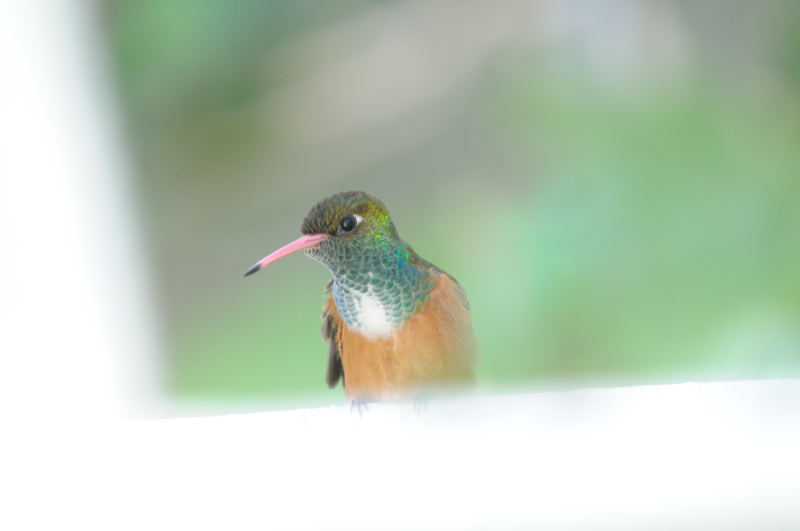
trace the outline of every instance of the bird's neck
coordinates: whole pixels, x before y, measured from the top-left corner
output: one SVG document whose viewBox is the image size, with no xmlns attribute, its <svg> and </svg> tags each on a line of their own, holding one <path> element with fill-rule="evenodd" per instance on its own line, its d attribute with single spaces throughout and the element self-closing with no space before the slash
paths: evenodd
<svg viewBox="0 0 800 531">
<path fill-rule="evenodd" d="M 429 269 L 424 261 L 419 260 L 413 250 L 405 243 L 399 241 L 386 247 L 368 249 L 353 254 L 353 258 L 330 268 L 334 278 L 333 289 L 334 299 L 340 314 L 350 328 L 370 338 L 388 337 L 426 301 L 433 284 Z"/>
</svg>

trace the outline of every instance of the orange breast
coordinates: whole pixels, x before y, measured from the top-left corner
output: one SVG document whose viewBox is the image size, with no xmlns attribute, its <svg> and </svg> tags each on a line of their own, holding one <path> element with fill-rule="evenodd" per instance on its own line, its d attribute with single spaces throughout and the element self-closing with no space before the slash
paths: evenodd
<svg viewBox="0 0 800 531">
<path fill-rule="evenodd" d="M 476 346 L 465 296 L 459 285 L 446 274 L 438 273 L 436 284 L 423 306 L 389 337 L 370 339 L 348 328 L 339 315 L 332 298 L 326 302 L 326 311 L 331 313 L 338 322 L 338 344 L 343 369 L 346 394 L 351 397 L 363 396 L 377 398 L 407 397 L 416 390 L 451 385 L 465 385 L 472 381 Z"/>
</svg>

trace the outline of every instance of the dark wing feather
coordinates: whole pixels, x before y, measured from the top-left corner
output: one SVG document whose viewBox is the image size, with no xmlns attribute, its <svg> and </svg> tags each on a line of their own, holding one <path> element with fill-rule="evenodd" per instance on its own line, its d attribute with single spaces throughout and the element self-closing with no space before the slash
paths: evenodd
<svg viewBox="0 0 800 531">
<path fill-rule="evenodd" d="M 326 293 L 327 297 L 322 316 L 322 336 L 324 340 L 328 342 L 329 347 L 328 362 L 326 377 L 326 382 L 330 389 L 335 387 L 341 377 L 344 386 L 344 377 L 342 364 L 340 355 L 339 332 L 339 324 L 340 318 L 333 300 L 331 291 L 332 285 L 332 280 L 326 288 Z"/>
</svg>

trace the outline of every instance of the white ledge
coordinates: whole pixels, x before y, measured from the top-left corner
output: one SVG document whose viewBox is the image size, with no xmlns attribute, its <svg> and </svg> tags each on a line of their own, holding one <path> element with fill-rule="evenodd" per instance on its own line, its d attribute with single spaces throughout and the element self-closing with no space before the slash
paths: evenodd
<svg viewBox="0 0 800 531">
<path fill-rule="evenodd" d="M 45 461 L 37 463 L 56 480 L 39 483 L 35 500 L 42 523 L 61 529 L 66 521 L 60 507 L 84 529 L 531 529 L 798 529 L 800 521 L 800 379 L 633 387 L 432 400 L 419 416 L 409 404 L 372 404 L 361 418 L 346 406 L 201 418 L 117 422 L 103 425 L 64 426 L 36 450 Z"/>
</svg>

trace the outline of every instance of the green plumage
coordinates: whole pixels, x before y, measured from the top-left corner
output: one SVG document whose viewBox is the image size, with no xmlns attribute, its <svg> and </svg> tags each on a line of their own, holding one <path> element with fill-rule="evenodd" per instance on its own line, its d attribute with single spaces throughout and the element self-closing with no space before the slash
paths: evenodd
<svg viewBox="0 0 800 531">
<path fill-rule="evenodd" d="M 409 245 L 400 239 L 385 206 L 375 197 L 363 192 L 344 192 L 324 199 L 312 208 L 301 227 L 303 234 L 325 233 L 336 237 L 323 241 L 318 247 L 305 251 L 308 256 L 326 266 L 333 275 L 332 293 L 341 316 L 349 326 L 358 329 L 369 325 L 367 311 L 382 312 L 392 328 L 397 327 L 410 316 L 426 301 L 433 286 L 430 271 L 433 266 L 419 257 Z M 344 219 L 353 215 L 357 226 L 351 231 L 345 230 Z"/>
</svg>

